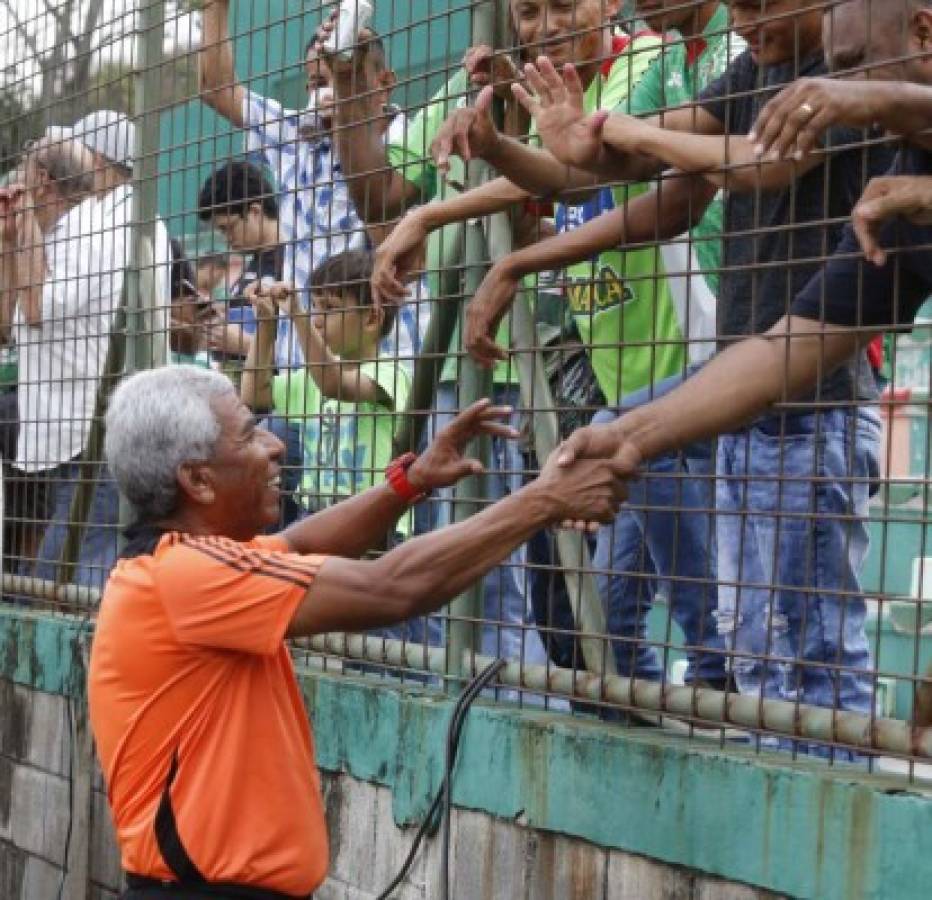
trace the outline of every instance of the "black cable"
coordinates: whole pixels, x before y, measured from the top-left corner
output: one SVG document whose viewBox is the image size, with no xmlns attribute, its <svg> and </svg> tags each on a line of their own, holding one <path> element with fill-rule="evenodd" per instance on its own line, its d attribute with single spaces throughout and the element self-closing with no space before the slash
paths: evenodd
<svg viewBox="0 0 932 900">
<path fill-rule="evenodd" d="M 57 900 L 62 900 L 64 886 L 68 872 L 69 857 L 73 832 L 75 791 L 74 782 L 74 760 L 77 749 L 76 745 L 77 737 L 73 704 L 74 699 L 69 690 L 65 694 L 66 711 L 69 735 L 68 802 L 68 812 L 66 836 L 65 840 L 62 871 L 57 894 Z M 81 656 L 81 642 L 85 629 L 89 626 L 92 612 L 89 608 L 78 624 L 71 646 L 73 666 Z M 82 680 L 84 679 L 82 666 Z"/>
<path fill-rule="evenodd" d="M 506 664 L 504 660 L 499 659 L 494 661 L 468 683 L 454 706 L 447 732 L 444 772 L 443 780 L 415 837 L 410 850 L 398 873 L 386 889 L 378 895 L 377 900 L 388 900 L 407 875 L 425 836 L 437 829 L 436 817 L 441 808 L 443 832 L 441 878 L 441 900 L 449 900 L 449 878 L 450 821 L 452 800 L 452 779 L 460 738 L 469 708 L 478 695 L 498 674 Z"/>
<path fill-rule="evenodd" d="M 65 701 L 69 738 L 68 796 L 68 816 L 63 858 L 62 870 L 57 895 L 57 900 L 62 900 L 63 892 L 68 871 L 68 860 L 72 838 L 74 811 L 74 761 L 76 734 L 71 696 L 65 696 Z"/>
</svg>

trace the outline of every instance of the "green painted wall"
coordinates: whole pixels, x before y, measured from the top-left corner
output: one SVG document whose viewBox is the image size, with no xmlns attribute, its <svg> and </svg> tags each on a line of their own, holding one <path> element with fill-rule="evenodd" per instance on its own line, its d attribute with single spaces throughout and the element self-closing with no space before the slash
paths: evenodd
<svg viewBox="0 0 932 900">
<path fill-rule="evenodd" d="M 932 797 L 902 781 L 866 775 L 858 770 L 801 763 L 663 736 L 645 729 L 610 728 L 590 721 L 476 704 L 465 728 L 455 786 L 455 803 L 538 828 L 577 836 L 604 846 L 628 851 L 794 896 L 833 900 L 921 900 L 932 883 L 932 855 L 921 852 L 922 836 L 932 832 Z M 398 691 L 370 682 L 304 672 L 300 675 L 313 721 L 319 766 L 391 787 L 396 822 L 418 822 L 439 783 L 444 736 L 452 705 L 448 699 L 417 691 Z M 45 691 L 83 693 L 83 651 L 90 637 L 88 623 L 0 608 L 0 677 Z"/>
</svg>

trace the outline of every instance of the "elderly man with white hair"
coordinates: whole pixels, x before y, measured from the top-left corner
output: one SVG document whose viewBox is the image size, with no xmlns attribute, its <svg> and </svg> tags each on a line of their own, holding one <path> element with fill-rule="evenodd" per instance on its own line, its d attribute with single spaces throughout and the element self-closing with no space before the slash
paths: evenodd
<svg viewBox="0 0 932 900">
<path fill-rule="evenodd" d="M 19 535 L 13 552 L 24 557 L 33 557 L 46 523 L 53 513 L 58 484 L 69 474 L 68 465 L 83 449 L 94 398 L 87 385 L 98 377 L 105 351 L 95 333 L 110 329 L 102 323 L 108 313 L 103 285 L 95 265 L 103 246 L 89 231 L 97 203 L 93 195 L 93 156 L 78 141 L 44 138 L 28 146 L 11 183 L 0 194 L 0 307 L 4 326 L 11 326 L 19 357 L 18 414 L 19 423 L 15 457 L 9 466 L 5 518 Z"/>
<path fill-rule="evenodd" d="M 55 345 L 47 359 L 60 359 L 61 365 L 53 370 L 39 358 L 28 372 L 20 372 L 31 388 L 49 396 L 53 405 L 41 412 L 21 397 L 21 425 L 15 465 L 25 472 L 48 471 L 54 486 L 40 517 L 50 523 L 34 553 L 37 562 L 30 569 L 39 577 L 54 580 L 69 530 L 74 495 L 81 476 L 80 463 L 85 452 L 116 311 L 123 300 L 127 272 L 132 265 L 142 268 L 140 285 L 151 285 L 151 296 L 142 299 L 152 309 L 143 327 L 150 337 L 155 364 L 167 362 L 170 297 L 170 250 L 166 225 L 156 218 L 150 254 L 136 252 L 133 229 L 133 170 L 136 141 L 135 128 L 124 114 L 101 109 L 77 121 L 73 126 L 50 126 L 42 141 L 49 146 L 80 147 L 90 171 L 92 197 L 82 209 L 80 220 L 71 223 L 69 239 L 76 250 L 60 277 L 53 271 L 44 279 L 51 299 L 49 328 L 54 331 L 41 346 Z M 112 479 L 102 465 L 97 472 L 73 581 L 99 587 L 117 556 L 118 493 Z M 34 334 L 16 336 L 20 354 L 31 345 L 37 346 Z M 30 568 L 24 559 L 19 569 Z"/>
<path fill-rule="evenodd" d="M 109 466 L 138 517 L 121 558 L 109 577 L 99 610 L 89 670 L 90 715 L 129 888 L 123 900 L 176 897 L 307 898 L 325 879 L 329 858 L 326 824 L 310 731 L 285 639 L 330 632 L 364 630 L 432 612 L 485 574 L 540 528 L 567 520 L 610 522 L 625 494 L 611 462 L 599 460 L 564 469 L 549 461 L 536 481 L 463 522 L 413 539 L 373 560 L 359 557 L 382 542 L 408 508 L 431 492 L 481 470 L 480 464 L 461 455 L 471 439 L 483 434 L 518 437 L 502 420 L 512 411 L 481 401 L 460 414 L 419 458 L 409 453 L 388 465 L 385 482 L 272 535 L 259 535 L 278 518 L 284 445 L 255 421 L 227 378 L 210 370 L 177 366 L 136 374 L 118 386 L 107 415 L 106 453 Z"/>
</svg>

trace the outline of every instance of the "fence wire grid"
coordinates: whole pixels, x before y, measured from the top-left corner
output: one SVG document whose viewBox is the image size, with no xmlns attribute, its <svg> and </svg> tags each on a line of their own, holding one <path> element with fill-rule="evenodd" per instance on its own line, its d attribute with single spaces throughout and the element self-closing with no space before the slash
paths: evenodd
<svg viewBox="0 0 932 900">
<path fill-rule="evenodd" d="M 370 23 L 341 57 L 320 46 L 334 6 L 279 0 L 138 0 L 130 6 L 74 0 L 0 1 L 0 231 L 0 416 L 3 464 L 3 602 L 90 616 L 133 518 L 104 464 L 103 411 L 118 380 L 142 368 L 183 364 L 221 370 L 285 448 L 282 526 L 380 483 L 391 458 L 422 449 L 455 413 L 484 395 L 510 407 L 520 439 L 479 442 L 486 473 L 430 496 L 400 520 L 385 549 L 470 515 L 527 484 L 562 440 L 591 423 L 610 423 L 695 377 L 721 351 L 774 327 L 829 262 L 861 196 L 916 136 L 862 121 L 814 126 L 815 151 L 779 159 L 756 155 L 749 134 L 768 100 L 815 77 L 823 87 L 906 83 L 926 52 L 910 40 L 917 4 L 908 0 L 677 2 L 562 0 L 460 3 L 375 0 Z M 780 391 L 780 402 L 728 433 L 701 436 L 644 464 L 615 523 L 592 534 L 544 530 L 438 614 L 365 635 L 326 634 L 293 645 L 299 664 L 433 690 L 455 689 L 491 657 L 508 661 L 493 700 L 683 733 L 695 740 L 889 769 L 920 779 L 932 750 L 930 478 L 931 305 L 911 319 L 855 320 L 864 345 L 837 369 L 827 363 L 817 385 Z M 543 56 L 575 67 L 580 92 L 573 119 L 533 118 L 515 98 L 511 85 L 556 102 L 560 91 L 523 68 Z M 876 300 L 861 277 L 847 301 L 860 311 Z M 804 94 L 786 118 L 822 114 Z M 842 244 L 841 257 L 867 268 L 858 248 Z M 401 304 L 389 301 L 396 279 L 408 289 Z M 364 0 L 343 11 L 367 18 Z"/>
</svg>

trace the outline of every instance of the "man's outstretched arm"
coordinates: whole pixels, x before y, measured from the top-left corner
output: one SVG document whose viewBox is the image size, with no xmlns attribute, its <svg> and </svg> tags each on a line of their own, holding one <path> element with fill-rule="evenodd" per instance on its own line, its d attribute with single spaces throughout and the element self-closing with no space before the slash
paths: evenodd
<svg viewBox="0 0 932 900">
<path fill-rule="evenodd" d="M 396 219 L 411 205 L 421 200 L 420 190 L 393 167 L 389 159 L 385 140 L 387 123 L 379 98 L 384 85 L 378 80 L 390 78 L 388 70 L 375 68 L 369 58 L 371 50 L 363 34 L 361 44 L 349 61 L 343 61 L 336 57 L 328 57 L 334 76 L 334 137 L 344 179 L 356 210 L 367 225 L 381 225 Z"/>
<path fill-rule="evenodd" d="M 726 349 L 675 390 L 657 400 L 633 410 L 611 424 L 580 429 L 564 443 L 559 457 L 563 464 L 590 457 L 620 457 L 645 461 L 662 453 L 678 450 L 690 443 L 740 429 L 777 403 L 794 400 L 852 356 L 860 345 L 869 341 L 874 335 L 847 328 L 832 327 L 811 319 L 794 316 L 784 317 L 765 334 L 749 338 Z"/>
<path fill-rule="evenodd" d="M 584 260 L 611 248 L 669 240 L 682 234 L 699 220 L 718 190 L 703 178 L 675 173 L 652 191 L 640 195 L 622 207 L 603 214 L 582 226 L 520 249 L 499 260 L 490 270 L 467 307 L 463 344 L 480 365 L 491 366 L 499 359 L 507 358 L 507 352 L 494 342 L 499 323 L 512 303 L 521 278 L 537 272 L 559 269 Z"/>
<path fill-rule="evenodd" d="M 371 562 L 335 557 L 326 559 L 289 625 L 288 635 L 293 637 L 342 630 L 361 630 L 393 623 L 434 611 L 472 584 L 543 527 L 569 520 L 611 523 L 625 496 L 623 474 L 612 460 L 587 460 L 569 469 L 559 467 L 551 457 L 536 481 L 461 523 L 417 537 Z"/>
<path fill-rule="evenodd" d="M 340 502 L 289 527 L 281 535 L 295 552 L 339 555 L 354 558 L 383 545 L 386 534 L 393 528 L 398 519 L 409 507 L 389 485 L 382 484 Z M 517 431 L 502 422 L 512 412 L 509 408 L 493 406 L 488 400 L 481 400 L 462 412 L 440 432 L 428 448 L 408 470 L 408 480 L 415 489 L 428 493 L 439 488 L 450 486 L 468 475 L 481 473 L 482 467 L 479 462 L 464 455 L 465 448 L 474 438 L 484 435 L 513 439 L 518 437 Z"/>
</svg>

